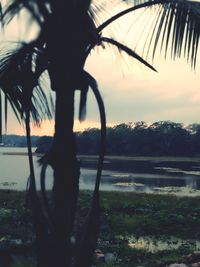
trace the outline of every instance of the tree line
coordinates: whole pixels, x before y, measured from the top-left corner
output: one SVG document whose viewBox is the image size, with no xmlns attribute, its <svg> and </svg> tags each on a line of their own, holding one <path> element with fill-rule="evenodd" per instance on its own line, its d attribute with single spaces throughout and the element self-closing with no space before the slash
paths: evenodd
<svg viewBox="0 0 200 267">
<path fill-rule="evenodd" d="M 170 121 L 159 121 L 152 124 L 148 124 L 142 121 L 141 122 L 131 123 L 123 123 L 107 128 L 107 141 L 106 154 L 111 155 L 153 156 L 200 156 L 200 124 L 194 123 L 186 126 L 181 123 L 177 123 Z M 98 128 L 89 128 L 81 132 L 76 132 L 77 148 L 79 154 L 86 154 L 93 155 L 98 154 L 99 149 L 100 131 Z M 47 136 L 39 139 L 37 142 L 38 147 L 37 152 L 46 152 L 51 143 L 52 138 Z"/>
<path fill-rule="evenodd" d="M 27 143 L 26 136 L 17 135 L 13 134 L 8 134 L 6 135 L 2 135 L 2 142 L 4 146 L 9 147 L 26 147 L 27 145 Z M 31 136 L 31 142 L 33 147 L 36 147 L 37 145 L 37 141 L 42 137 L 38 136 Z"/>
</svg>

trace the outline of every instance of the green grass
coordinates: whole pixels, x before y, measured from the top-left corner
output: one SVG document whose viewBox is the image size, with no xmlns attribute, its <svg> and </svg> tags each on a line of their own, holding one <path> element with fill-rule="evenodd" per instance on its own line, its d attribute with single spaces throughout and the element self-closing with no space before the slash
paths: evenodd
<svg viewBox="0 0 200 267">
<path fill-rule="evenodd" d="M 133 233 L 139 236 L 150 235 L 172 235 L 181 238 L 195 238 L 200 239 L 200 233 L 199 229 L 200 219 L 200 197 L 191 198 L 187 197 L 180 197 L 163 195 L 143 194 L 139 193 L 115 192 L 110 193 L 105 191 L 102 195 L 102 203 L 104 214 L 107 214 L 107 218 L 111 227 L 113 232 L 117 234 L 121 233 L 125 231 L 128 233 Z"/>
<path fill-rule="evenodd" d="M 117 254 L 117 262 L 106 264 L 107 263 L 96 262 L 97 266 L 102 267 L 134 267 L 138 266 L 151 267 L 163 267 L 170 263 L 181 261 L 182 256 L 196 249 L 194 240 L 200 240 L 200 232 L 199 228 L 200 222 L 200 197 L 181 197 L 161 195 L 114 192 L 103 192 L 101 195 L 102 219 L 101 225 L 102 225 L 97 247 L 104 253 L 110 252 Z M 25 193 L 5 190 L 0 190 L 0 239 L 12 239 L 19 238 L 24 240 L 33 238 L 33 228 L 30 221 L 30 215 L 25 208 Z M 146 247 L 130 247 L 130 241 L 132 237 L 137 238 L 143 237 L 147 239 L 150 238 L 155 246 L 161 241 L 168 244 L 171 238 L 176 238 L 184 241 L 175 249 L 171 249 L 169 245 L 162 251 L 157 250 L 153 252 Z M 77 227 L 83 223 L 88 211 L 92 195 L 91 191 L 81 191 L 78 204 Z M 31 262 L 23 264 L 23 260 L 13 263 L 12 267 L 34 266 Z"/>
</svg>

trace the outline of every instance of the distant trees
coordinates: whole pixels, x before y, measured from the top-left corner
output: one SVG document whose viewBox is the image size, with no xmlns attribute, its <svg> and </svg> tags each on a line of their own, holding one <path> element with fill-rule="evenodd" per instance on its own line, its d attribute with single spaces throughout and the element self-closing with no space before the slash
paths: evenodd
<svg viewBox="0 0 200 267">
<path fill-rule="evenodd" d="M 40 148 L 40 150 L 44 153 L 48 152 L 50 149 L 51 143 L 52 145 L 52 140 L 53 138 L 49 136 L 43 136 L 39 138 L 36 142 L 36 146 Z"/>
<path fill-rule="evenodd" d="M 123 123 L 107 128 L 107 143 L 106 154 L 125 155 L 152 156 L 195 156 L 200 155 L 200 124 L 196 123 L 190 124 L 186 126 L 180 123 L 176 123 L 171 121 L 161 121 L 155 122 L 149 125 L 146 122 L 141 121 L 133 123 Z M 96 128 L 89 128 L 82 132 L 76 133 L 79 154 L 98 154 L 100 131 Z M 32 136 L 32 145 L 37 147 L 37 152 L 43 153 L 48 151 L 52 143 L 52 137 L 48 136 Z M 10 135 L 3 135 L 3 143 L 7 146 L 26 147 L 26 136 Z"/>
<path fill-rule="evenodd" d="M 107 145 L 106 154 L 115 155 L 157 156 L 195 156 L 200 155 L 200 124 L 191 124 L 185 127 L 183 124 L 170 121 L 158 121 L 148 126 L 146 122 L 127 123 L 129 124 L 124 123 L 111 127 L 107 127 Z M 78 154 L 97 154 L 98 150 L 99 130 L 95 128 L 89 128 L 82 132 L 78 132 L 77 134 Z"/>
<path fill-rule="evenodd" d="M 27 145 L 26 138 L 27 137 L 18 135 L 14 135 L 6 134 L 8 135 L 3 135 L 2 138 L 3 143 L 5 146 L 16 147 L 26 147 Z M 32 136 L 31 139 L 32 146 L 34 147 L 38 146 L 38 142 L 37 144 L 38 139 L 42 139 L 41 138 L 40 136 Z"/>
<path fill-rule="evenodd" d="M 187 129 L 190 133 L 192 139 L 191 146 L 192 154 L 200 154 L 200 124 L 196 124 L 196 123 L 194 124 L 190 124 L 187 128 Z"/>
<path fill-rule="evenodd" d="M 171 155 L 175 156 L 182 155 L 186 155 L 191 154 L 190 144 L 191 140 L 190 139 L 191 137 L 189 133 L 183 126 L 181 123 L 176 123 L 169 121 L 158 121 L 160 122 L 153 123 L 150 127 L 152 130 L 155 140 L 152 141 L 158 146 L 154 149 L 156 150 L 162 155 Z"/>
<path fill-rule="evenodd" d="M 159 121 L 149 125 L 142 121 L 143 122 L 127 123 L 122 123 L 115 126 L 107 128 L 107 145 L 106 154 L 115 155 L 124 155 L 147 156 L 196 156 L 200 155 L 200 124 L 195 123 L 185 126 L 183 124 L 170 121 Z M 78 132 L 76 135 L 77 141 L 78 154 L 85 154 L 94 155 L 98 153 L 100 130 L 96 128 L 89 128 L 82 132 Z M 39 139 L 36 143 L 38 147 L 36 152 L 46 152 L 50 146 L 52 141 L 52 137 L 44 136 Z"/>
</svg>

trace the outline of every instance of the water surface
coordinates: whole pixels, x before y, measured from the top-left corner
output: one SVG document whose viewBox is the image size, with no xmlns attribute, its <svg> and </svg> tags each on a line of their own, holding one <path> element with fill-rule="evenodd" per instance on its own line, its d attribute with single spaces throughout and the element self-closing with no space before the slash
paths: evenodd
<svg viewBox="0 0 200 267">
<path fill-rule="evenodd" d="M 110 159 L 105 161 L 104 168 L 102 175 L 101 190 L 132 191 L 154 193 L 170 193 L 182 195 L 200 195 L 200 162 L 196 159 L 188 161 L 177 161 L 151 160 L 133 160 L 135 161 L 128 160 Z M 27 148 L 0 147 L 0 188 L 8 189 L 25 190 L 28 176 L 29 176 L 28 159 L 26 155 L 20 155 L 20 153 L 27 152 Z M 83 158 L 81 161 L 81 166 L 80 189 L 93 189 L 96 175 L 96 160 L 91 158 Z M 52 169 L 48 166 L 46 174 L 46 185 L 49 190 L 52 186 L 53 180 L 53 174 Z M 35 173 L 37 181 L 37 188 L 40 189 L 40 185 L 39 181 L 40 175 L 40 167 L 38 163 L 39 157 L 34 156 Z M 8 153 L 16 153 L 12 155 Z"/>
</svg>

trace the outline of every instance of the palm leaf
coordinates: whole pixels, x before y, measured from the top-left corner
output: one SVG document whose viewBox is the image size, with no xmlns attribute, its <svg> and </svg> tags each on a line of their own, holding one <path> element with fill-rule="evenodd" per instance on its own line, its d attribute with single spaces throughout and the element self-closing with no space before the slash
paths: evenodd
<svg viewBox="0 0 200 267">
<path fill-rule="evenodd" d="M 100 0 L 95 0 L 97 1 L 92 1 L 92 2 L 89 9 L 89 13 L 91 17 L 94 21 L 96 24 L 97 25 L 101 25 L 104 20 L 104 18 L 109 16 L 110 18 L 109 12 L 106 6 L 105 7 L 105 2 L 104 2 Z"/>
<path fill-rule="evenodd" d="M 101 131 L 101 139 L 99 157 L 97 169 L 97 172 L 95 188 L 95 192 L 98 192 L 101 178 L 101 174 L 103 166 L 104 157 L 106 144 L 106 118 L 104 104 L 95 79 L 88 73 L 86 72 L 84 72 L 89 85 L 91 88 L 95 96 L 97 103 L 100 115 Z"/>
<path fill-rule="evenodd" d="M 97 84 L 94 78 L 88 73 L 84 71 L 84 78 L 86 82 L 91 88 L 95 96 L 98 106 L 100 114 L 101 128 L 101 137 L 100 148 L 96 179 L 95 187 L 92 201 L 91 208 L 84 224 L 81 230 L 81 233 L 78 239 L 78 243 L 77 250 L 74 267 L 80 267 L 78 266 L 87 267 L 92 265 L 94 251 L 96 246 L 97 239 L 99 231 L 100 221 L 100 210 L 99 193 L 99 189 L 104 158 L 106 142 L 106 119 L 104 106 L 103 101 L 99 92 Z"/>
<path fill-rule="evenodd" d="M 6 94 L 5 95 L 4 104 L 4 108 L 5 122 L 5 135 L 7 132 L 7 121 L 8 107 L 8 98 Z"/>
<path fill-rule="evenodd" d="M 36 50 L 35 51 L 34 47 L 32 43 L 30 44 L 21 44 L 21 46 L 8 49 L 4 49 L 0 50 L 0 86 L 7 97 L 9 97 L 9 102 L 12 101 L 16 109 L 15 109 L 24 121 L 25 117 L 24 116 L 25 106 L 30 93 L 31 95 L 31 101 L 30 110 L 31 120 L 38 125 L 40 124 L 43 119 L 48 119 L 52 118 L 53 111 L 50 104 L 51 102 L 51 96 L 47 96 L 43 91 L 42 85 L 40 83 L 40 77 L 46 66 L 43 61 L 43 65 L 41 68 L 37 67 L 34 72 L 33 64 L 38 57 L 44 56 Z M 27 88 L 34 88 L 33 92 L 29 91 Z M 26 90 L 22 89 L 26 88 Z"/>
<path fill-rule="evenodd" d="M 29 11 L 29 12 L 32 16 L 31 20 L 35 20 L 40 25 L 42 25 L 43 19 L 47 19 L 49 12 L 47 7 L 47 3 L 50 1 L 30 0 L 25 0 L 27 1 L 21 0 L 10 0 L 12 1 L 8 1 L 6 5 L 4 5 L 1 18 L 1 22 L 3 23 L 3 26 L 11 22 L 13 18 L 17 16 L 20 12 L 20 11 L 25 9 Z"/>
<path fill-rule="evenodd" d="M 0 143 L 2 143 L 2 99 L 1 90 L 0 93 Z"/>
<path fill-rule="evenodd" d="M 134 51 L 128 47 L 113 39 L 105 37 L 101 37 L 101 40 L 104 42 L 108 43 L 117 47 L 120 52 L 121 52 L 121 51 L 126 53 L 130 56 L 136 59 L 140 62 L 154 71 L 156 71 L 156 69 L 147 62 Z"/>
<path fill-rule="evenodd" d="M 164 48 L 165 56 L 168 54 L 168 50 L 170 49 L 172 58 L 180 57 L 183 54 L 191 64 L 194 69 L 196 64 L 199 41 L 200 31 L 200 3 L 198 2 L 183 0 L 153 0 L 145 1 L 141 0 L 132 1 L 125 1 L 134 4 L 134 7 L 130 7 L 115 15 L 106 21 L 98 27 L 98 32 L 100 32 L 106 27 L 116 20 L 129 13 L 138 10 L 142 8 L 149 8 L 152 6 L 156 5 L 161 7 L 160 11 L 156 15 L 158 18 L 153 26 L 152 38 L 150 39 L 147 50 L 147 57 L 151 47 L 152 49 L 152 57 L 154 58 L 159 45 L 161 52 Z M 147 25 L 143 25 L 144 27 Z"/>
<path fill-rule="evenodd" d="M 46 192 L 46 170 L 48 166 L 49 162 L 49 154 L 50 153 L 46 154 L 41 158 L 40 157 L 39 163 L 42 165 L 40 175 L 40 185 L 41 189 L 42 199 L 46 213 L 47 213 L 48 217 L 50 220 L 50 226 L 51 228 L 54 224 L 54 219 L 52 215 L 52 211 L 51 211 L 49 203 Z"/>
<path fill-rule="evenodd" d="M 50 258 L 48 254 L 47 256 L 47 251 L 50 251 L 46 248 L 49 246 L 48 230 L 48 226 L 46 222 L 46 218 L 45 218 L 41 203 L 38 196 L 37 197 L 35 178 L 34 172 L 33 161 L 31 146 L 30 129 L 30 123 L 29 119 L 30 119 L 28 112 L 26 114 L 26 132 L 27 142 L 29 161 L 30 175 L 28 183 L 28 199 L 31 206 L 33 220 L 35 229 L 36 237 L 36 244 L 37 258 L 40 265 L 37 266 L 50 266 Z"/>
<path fill-rule="evenodd" d="M 81 122 L 85 120 L 86 114 L 86 109 L 87 95 L 87 91 L 85 90 L 81 90 L 80 102 L 79 111 L 79 121 Z"/>
<path fill-rule="evenodd" d="M 7 96 L 8 102 L 10 105 L 15 115 L 17 120 L 18 120 L 19 124 L 21 124 L 22 120 L 21 122 L 20 111 L 21 109 L 16 100 L 17 99 L 12 100 L 10 96 Z"/>
<path fill-rule="evenodd" d="M 163 33 L 157 31 L 157 40 L 158 42 L 162 36 L 161 44 L 161 48 L 165 43 L 165 53 L 166 55 L 169 48 L 168 42 L 169 44 L 171 39 L 171 57 L 175 58 L 176 57 L 180 57 L 183 52 L 187 59 L 191 61 L 191 65 L 195 68 L 197 56 L 199 38 L 200 34 L 200 3 L 196 3 L 187 1 L 176 1 L 168 4 L 167 8 L 171 11 L 170 16 L 165 18 L 165 24 Z M 154 43 L 152 45 L 154 48 L 154 52 L 153 57 L 155 54 L 156 48 Z"/>
<path fill-rule="evenodd" d="M 18 15 L 23 6 L 23 1 L 19 0 L 13 0 L 15 1 L 10 1 L 6 3 L 6 4 L 3 8 L 2 17 L 1 17 L 3 25 L 8 24 L 16 15 L 17 13 Z"/>
<path fill-rule="evenodd" d="M 167 2 L 167 0 L 165 1 L 160 0 L 156 0 L 154 1 L 140 1 L 142 2 L 137 5 L 132 6 L 134 7 L 130 7 L 122 11 L 111 17 L 100 25 L 99 26 L 97 29 L 97 30 L 99 33 L 112 23 L 122 17 L 126 15 L 131 12 L 133 12 L 140 9 L 150 7 L 154 5 L 159 4 L 162 2 Z"/>
<path fill-rule="evenodd" d="M 84 119 L 85 121 L 86 113 L 86 106 L 87 98 L 88 88 L 88 84 L 84 84 L 80 87 L 82 88 L 78 88 L 81 90 L 80 100 L 79 111 L 79 120 L 81 123 Z"/>
</svg>

